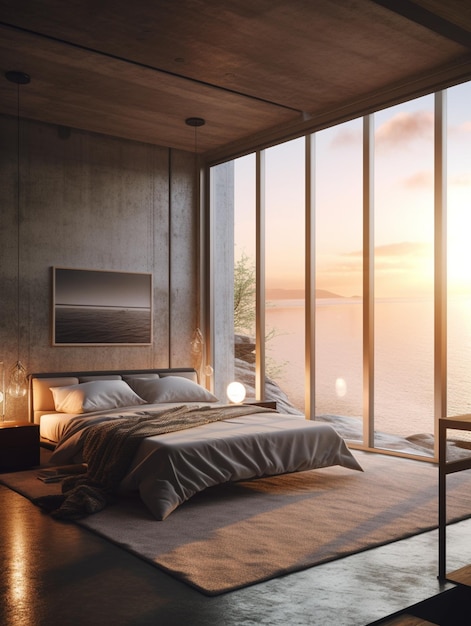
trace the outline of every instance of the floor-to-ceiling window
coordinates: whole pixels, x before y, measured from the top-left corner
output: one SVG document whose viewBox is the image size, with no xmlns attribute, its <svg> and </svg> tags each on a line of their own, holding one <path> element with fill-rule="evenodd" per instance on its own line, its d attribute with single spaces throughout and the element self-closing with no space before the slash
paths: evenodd
<svg viewBox="0 0 471 626">
<path fill-rule="evenodd" d="M 312 170 L 306 174 L 304 137 L 234 160 L 235 287 L 247 278 L 245 294 L 253 325 L 235 326 L 235 332 L 247 333 L 246 348 L 252 350 L 248 362 L 253 381 L 255 368 L 256 300 L 263 297 L 263 356 L 265 370 L 287 395 L 294 408 L 303 410 L 306 328 L 315 330 L 315 350 L 310 353 L 314 376 L 309 419 L 329 419 L 349 439 L 359 443 L 370 427 L 361 431 L 362 422 L 372 418 L 374 436 L 362 445 L 426 456 L 433 454 L 433 439 L 438 397 L 446 386 L 446 414 L 469 412 L 467 389 L 471 373 L 471 247 L 468 242 L 468 227 L 471 223 L 471 113 L 471 82 L 446 90 L 448 106 L 436 106 L 433 94 L 383 110 L 368 118 L 372 133 L 365 136 L 362 118 L 312 134 Z M 437 265 L 438 251 L 436 246 L 442 224 L 446 226 L 447 327 L 437 324 Z M 314 254 L 316 306 L 311 320 L 304 315 L 304 260 Z M 436 356 L 437 331 L 446 339 L 447 379 L 437 376 Z M 446 171 L 446 152 L 448 156 L 448 172 L 445 178 L 447 202 L 437 213 L 437 172 Z M 371 194 L 365 203 L 365 152 L 371 154 Z M 313 238 L 306 238 L 303 211 L 312 204 Z M 440 153 L 435 131 L 448 119 L 444 151 Z M 366 333 L 374 349 L 369 368 L 365 368 Z M 363 293 L 366 267 L 373 269 L 367 292 Z M 257 273 L 263 271 L 263 292 L 256 291 Z M 365 390 L 372 392 L 365 412 Z M 374 262 L 367 264 L 368 244 Z M 309 199 L 305 198 L 306 189 L 315 190 Z"/>
<path fill-rule="evenodd" d="M 304 337 L 304 268 L 305 264 L 304 249 L 304 215 L 305 211 L 304 176 L 304 137 L 265 150 L 265 306 L 265 348 L 267 377 L 277 382 L 286 392 L 295 408 L 304 411 Z"/>
<path fill-rule="evenodd" d="M 362 182 L 362 120 L 358 119 L 317 133 L 315 140 L 315 226 L 316 307 L 315 360 L 316 368 L 314 401 L 316 414 L 325 416 L 337 423 L 347 417 L 352 427 L 349 435 L 357 440 L 362 434 L 361 422 L 363 410 L 362 379 L 362 307 L 363 301 Z"/>
<path fill-rule="evenodd" d="M 397 444 L 389 437 L 385 439 L 383 433 L 398 435 L 404 437 L 433 432 L 434 402 L 434 180 L 434 98 L 430 95 L 380 112 L 375 115 L 374 188 L 374 273 L 375 311 L 374 322 L 375 342 L 374 403 L 375 445 L 379 447 L 393 447 Z"/>
<path fill-rule="evenodd" d="M 469 391 L 471 384 L 471 247 L 470 243 L 471 223 L 471 82 L 448 89 L 447 114 L 448 161 L 447 172 L 447 234 L 448 268 L 447 282 L 448 288 L 448 367 L 447 387 L 448 399 L 448 416 L 471 412 L 471 401 Z"/>
<path fill-rule="evenodd" d="M 298 139 L 267 150 L 264 155 L 264 184 L 263 205 L 259 210 L 263 212 L 266 227 L 263 233 L 265 276 L 263 339 L 267 380 L 273 380 L 281 388 L 289 391 L 290 400 L 295 408 L 302 412 L 304 408 L 304 173 L 303 165 L 304 153 L 304 139 Z M 249 397 L 255 397 L 255 305 L 257 206 L 256 160 L 253 154 L 234 161 L 234 322 L 236 371 L 238 380 L 245 384 Z"/>
</svg>

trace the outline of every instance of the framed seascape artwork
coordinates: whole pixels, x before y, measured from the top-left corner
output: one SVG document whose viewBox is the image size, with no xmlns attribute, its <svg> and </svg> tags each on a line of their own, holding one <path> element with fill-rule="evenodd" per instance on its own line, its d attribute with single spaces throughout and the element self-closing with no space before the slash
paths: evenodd
<svg viewBox="0 0 471 626">
<path fill-rule="evenodd" d="M 53 266 L 52 271 L 53 302 L 52 307 L 52 342 L 54 346 L 77 345 L 150 345 L 152 341 L 152 274 L 110 271 L 58 268 Z"/>
</svg>

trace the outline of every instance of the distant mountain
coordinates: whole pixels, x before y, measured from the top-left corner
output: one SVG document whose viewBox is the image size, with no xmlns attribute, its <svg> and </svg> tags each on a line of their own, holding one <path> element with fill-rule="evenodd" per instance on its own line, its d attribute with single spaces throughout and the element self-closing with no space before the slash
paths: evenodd
<svg viewBox="0 0 471 626">
<path fill-rule="evenodd" d="M 267 300 L 295 299 L 303 299 L 305 295 L 304 289 L 276 289 L 266 289 L 266 296 Z M 344 297 L 331 291 L 320 289 L 316 289 L 316 298 L 342 298 Z"/>
<path fill-rule="evenodd" d="M 320 289 L 316 290 L 316 298 L 342 298 L 345 296 L 342 296 L 336 293 L 325 290 Z"/>
</svg>

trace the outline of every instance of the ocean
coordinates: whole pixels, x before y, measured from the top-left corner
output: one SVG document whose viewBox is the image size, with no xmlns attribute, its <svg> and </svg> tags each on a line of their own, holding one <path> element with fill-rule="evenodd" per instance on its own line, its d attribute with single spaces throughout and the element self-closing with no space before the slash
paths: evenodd
<svg viewBox="0 0 471 626">
<path fill-rule="evenodd" d="M 375 387 L 374 392 L 375 430 L 402 436 L 423 433 L 433 433 L 434 339 L 434 325 L 433 302 L 431 298 L 398 298 L 394 299 L 378 299 L 375 304 Z M 317 300 L 316 309 L 316 370 L 315 413 L 362 418 L 362 303 L 360 299 L 334 298 Z M 277 335 L 267 343 L 267 355 L 270 362 L 276 365 L 274 378 L 297 408 L 304 410 L 304 348 L 304 300 L 273 300 L 266 304 L 266 330 L 275 329 Z M 448 415 L 471 412 L 471 296 L 455 296 L 448 299 Z"/>
<path fill-rule="evenodd" d="M 151 309 L 143 308 L 72 306 L 62 306 L 56 305 L 54 312 L 55 318 L 55 344 L 147 344 L 152 341 L 151 332 Z"/>
</svg>

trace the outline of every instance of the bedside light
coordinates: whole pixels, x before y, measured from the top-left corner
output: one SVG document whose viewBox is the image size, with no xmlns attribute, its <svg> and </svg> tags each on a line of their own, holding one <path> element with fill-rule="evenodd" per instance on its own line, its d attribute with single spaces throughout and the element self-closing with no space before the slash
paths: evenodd
<svg viewBox="0 0 471 626">
<path fill-rule="evenodd" d="M 242 403 L 245 398 L 246 394 L 245 388 L 243 384 L 239 382 L 231 382 L 228 386 L 226 391 L 229 401 L 233 403 L 238 404 Z"/>
</svg>

